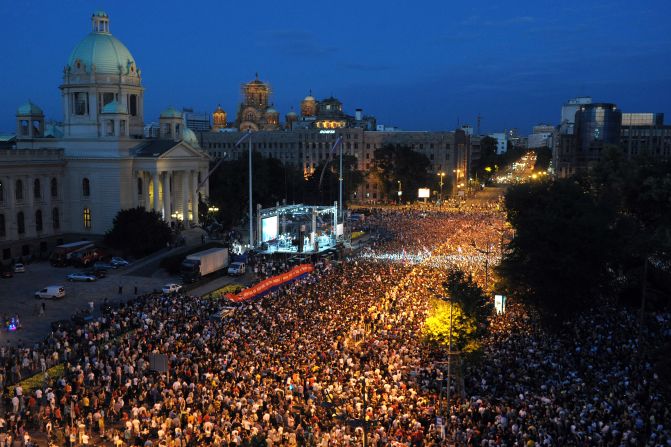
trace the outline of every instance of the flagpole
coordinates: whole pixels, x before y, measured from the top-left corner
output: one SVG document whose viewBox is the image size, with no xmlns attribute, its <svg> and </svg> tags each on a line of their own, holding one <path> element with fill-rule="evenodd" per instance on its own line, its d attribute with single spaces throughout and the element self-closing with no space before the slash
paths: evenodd
<svg viewBox="0 0 671 447">
<path fill-rule="evenodd" d="M 248 139 L 248 148 L 249 156 L 248 160 L 249 180 L 249 242 L 250 250 L 253 249 L 253 213 L 252 182 L 252 151 L 251 130 L 247 130 L 250 136 Z"/>
<path fill-rule="evenodd" d="M 339 216 L 343 216 L 343 222 L 344 224 L 343 207 L 343 145 L 344 147 L 342 140 L 340 140 L 340 149 L 339 172 L 339 204 L 338 202 L 339 208 Z"/>
</svg>

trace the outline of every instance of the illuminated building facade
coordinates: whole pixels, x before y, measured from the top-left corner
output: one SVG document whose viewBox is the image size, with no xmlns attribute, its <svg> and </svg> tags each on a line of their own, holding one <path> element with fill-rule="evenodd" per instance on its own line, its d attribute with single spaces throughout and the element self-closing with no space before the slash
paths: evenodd
<svg viewBox="0 0 671 447">
<path fill-rule="evenodd" d="M 269 99 L 271 92 L 270 84 L 259 80 L 257 72 L 255 79 L 247 83 L 243 84 L 242 89 L 243 100 L 238 109 L 238 113 L 236 119 L 236 127 L 241 131 L 252 130 L 250 131 L 271 130 L 275 130 L 279 128 L 279 113 L 269 105 Z"/>
<path fill-rule="evenodd" d="M 329 158 L 332 146 L 338 137 L 342 137 L 344 154 L 356 156 L 358 163 L 357 169 L 365 173 L 371 169 L 375 150 L 390 146 L 409 147 L 415 151 L 425 155 L 430 161 L 430 170 L 435 173 L 443 171 L 449 176 L 455 190 L 460 182 L 464 182 L 470 160 L 471 140 L 464 131 L 448 132 L 400 131 L 388 132 L 368 131 L 361 128 L 320 129 L 314 128 L 298 128 L 292 131 L 258 131 L 252 138 L 252 148 L 266 157 L 272 157 L 280 160 L 283 164 L 302 169 L 306 177 L 314 174 L 319 164 Z M 246 146 L 236 148 L 235 144 L 242 136 L 240 132 L 210 133 L 199 134 L 201 146 L 214 159 L 228 156 L 234 160 L 245 156 Z M 358 191 L 353 191 L 349 199 L 361 202 L 370 202 L 388 200 L 383 194 L 380 186 L 371 178 L 367 178 Z"/>
</svg>

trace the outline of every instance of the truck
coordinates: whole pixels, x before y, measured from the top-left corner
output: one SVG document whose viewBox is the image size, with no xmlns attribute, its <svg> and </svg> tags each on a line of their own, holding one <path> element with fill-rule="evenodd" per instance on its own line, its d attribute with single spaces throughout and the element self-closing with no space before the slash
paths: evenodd
<svg viewBox="0 0 671 447">
<path fill-rule="evenodd" d="M 207 250 L 188 255 L 183 261 L 180 268 L 181 276 L 185 283 L 195 282 L 207 275 L 210 275 L 227 267 L 229 263 L 228 249 L 224 248 L 212 248 Z"/>
</svg>

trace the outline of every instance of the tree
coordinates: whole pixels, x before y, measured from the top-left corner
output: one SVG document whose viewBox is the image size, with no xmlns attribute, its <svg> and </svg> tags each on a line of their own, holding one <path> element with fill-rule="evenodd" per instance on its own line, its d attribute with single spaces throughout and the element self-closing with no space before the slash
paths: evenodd
<svg viewBox="0 0 671 447">
<path fill-rule="evenodd" d="M 493 305 L 486 295 L 482 288 L 473 280 L 471 276 L 460 270 L 453 270 L 448 273 L 447 280 L 444 285 L 446 293 L 453 299 L 458 301 L 467 315 L 472 318 L 480 325 L 486 323 L 487 319 L 491 314 L 493 309 Z"/>
<path fill-rule="evenodd" d="M 464 311 L 461 305 L 457 302 L 449 303 L 439 299 L 432 299 L 430 303 L 430 310 L 422 330 L 422 335 L 425 342 L 437 346 L 449 348 L 450 331 L 452 338 L 452 350 L 462 350 L 467 344 L 471 336 L 475 334 L 476 328 L 475 320 L 467 315 Z M 450 325 L 450 311 L 452 314 L 452 325 Z"/>
<path fill-rule="evenodd" d="M 110 246 L 137 257 L 145 256 L 165 247 L 172 237 L 171 229 L 155 210 L 147 211 L 141 207 L 118 211 L 113 221 L 112 229 L 105 234 L 105 242 Z"/>
<path fill-rule="evenodd" d="M 302 187 L 305 193 L 303 203 L 324 205 L 331 204 L 339 198 L 339 156 L 337 155 L 331 159 L 321 162 L 315 169 L 314 173 L 307 179 Z M 358 161 L 356 157 L 349 155 L 343 155 L 343 200 L 347 201 L 360 185 L 364 179 L 363 173 L 356 169 Z"/>
<path fill-rule="evenodd" d="M 502 277 L 498 287 L 534 305 L 547 317 L 565 317 L 593 304 L 600 295 L 612 285 L 613 273 L 611 268 L 612 254 L 615 249 L 612 224 L 615 209 L 597 200 L 578 182 L 570 179 L 511 186 L 506 194 L 505 199 L 509 222 L 515 230 L 515 234 L 497 271 Z"/>
<path fill-rule="evenodd" d="M 224 161 L 210 177 L 210 203 L 220 209 L 216 216 L 219 223 L 226 229 L 240 224 L 247 219 L 248 211 L 248 160 L 246 156 L 236 160 Z M 254 152 L 252 161 L 253 165 L 253 205 L 260 204 L 264 207 L 275 206 L 276 202 L 282 202 L 285 198 L 288 203 L 298 203 L 306 196 L 304 189 L 305 182 L 302 176 L 302 172 L 290 166 L 282 164 L 280 160 L 273 158 L 264 158 L 259 152 Z"/>
<path fill-rule="evenodd" d="M 375 150 L 371 169 L 369 173 L 370 176 L 378 179 L 382 185 L 382 191 L 384 195 L 389 196 L 396 193 L 399 180 L 404 191 L 416 191 L 421 187 L 427 187 L 431 182 L 432 177 L 429 172 L 430 160 L 423 154 L 414 151 L 408 147 L 400 147 L 389 145 Z M 409 194 L 406 198 L 416 198 Z"/>
</svg>

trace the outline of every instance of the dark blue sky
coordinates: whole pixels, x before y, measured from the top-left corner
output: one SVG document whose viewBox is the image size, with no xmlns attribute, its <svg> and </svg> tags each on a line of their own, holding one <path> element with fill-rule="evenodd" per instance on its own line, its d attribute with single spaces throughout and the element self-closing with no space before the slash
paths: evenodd
<svg viewBox="0 0 671 447">
<path fill-rule="evenodd" d="M 514 127 L 527 134 L 536 122 L 558 123 L 562 103 L 573 96 L 590 95 L 599 101 L 616 102 L 623 111 L 663 111 L 671 123 L 671 1 L 667 0 L 565 0 L 561 2 L 540 0 L 498 1 L 353 1 L 319 2 L 275 1 L 233 2 L 220 0 L 183 2 L 161 1 L 22 0 L 0 2 L 2 54 L 4 61 L 0 74 L 0 130 L 13 131 L 15 108 L 29 98 L 42 107 L 49 118 L 62 119 L 59 86 L 63 68 L 74 45 L 90 31 L 90 14 L 100 8 L 109 12 L 112 33 L 128 46 L 142 72 L 145 89 L 145 121 L 155 120 L 162 109 L 169 105 L 211 111 L 220 103 L 233 118 L 240 99 L 240 83 L 253 79 L 255 71 L 272 84 L 275 107 L 284 115 L 311 90 L 318 99 L 334 94 L 351 114 L 357 106 L 378 117 L 378 122 L 411 130 L 453 129 L 459 121 L 475 124 L 475 116 L 481 112 L 483 133 Z"/>
</svg>

